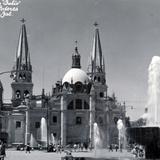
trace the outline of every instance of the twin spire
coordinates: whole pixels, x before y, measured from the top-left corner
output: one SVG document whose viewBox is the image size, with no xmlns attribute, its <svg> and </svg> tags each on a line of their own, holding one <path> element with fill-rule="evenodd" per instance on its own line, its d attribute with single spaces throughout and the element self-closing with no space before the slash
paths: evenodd
<svg viewBox="0 0 160 160">
<path fill-rule="evenodd" d="M 16 72 L 16 79 L 20 77 L 18 77 L 20 71 L 27 71 L 32 72 L 32 68 L 30 59 L 30 55 L 29 50 L 27 36 L 25 22 L 25 20 L 23 19 L 21 20 L 22 24 L 19 37 L 18 45 L 16 55 L 16 63 L 13 70 Z M 98 25 L 95 21 L 94 27 L 95 25 L 95 32 L 94 36 L 93 47 L 90 59 L 90 61 L 88 69 L 88 73 L 93 75 L 95 73 L 105 73 L 105 67 L 104 58 L 102 54 L 102 50 L 101 45 L 99 32 Z M 76 46 L 75 47 L 75 51 L 73 55 L 72 56 L 72 68 L 81 68 L 81 63 L 80 61 L 81 57 L 78 51 L 77 42 L 76 40 L 75 42 Z"/>
<path fill-rule="evenodd" d="M 30 58 L 29 48 L 28 45 L 27 34 L 26 30 L 25 21 L 24 19 L 21 20 L 22 24 L 21 26 L 20 33 L 18 43 L 16 54 L 15 66 L 13 67 L 13 71 L 11 75 L 11 76 L 15 81 L 24 80 L 22 81 L 27 81 L 27 82 L 31 81 L 31 76 L 32 68 Z"/>
<path fill-rule="evenodd" d="M 25 23 L 25 20 L 23 19 L 21 20 L 22 24 L 19 37 L 18 46 L 16 54 L 16 70 L 30 70 L 31 72 L 31 67 L 30 56 L 28 44 L 27 35 Z"/>
<path fill-rule="evenodd" d="M 91 72 L 95 73 L 98 72 L 105 72 L 105 67 L 104 58 L 102 54 L 102 49 L 100 39 L 99 31 L 98 27 L 98 23 L 95 22 L 94 24 L 95 28 L 95 32 L 94 36 L 93 47 L 91 55 L 91 65 L 90 63 L 91 68 Z"/>
</svg>

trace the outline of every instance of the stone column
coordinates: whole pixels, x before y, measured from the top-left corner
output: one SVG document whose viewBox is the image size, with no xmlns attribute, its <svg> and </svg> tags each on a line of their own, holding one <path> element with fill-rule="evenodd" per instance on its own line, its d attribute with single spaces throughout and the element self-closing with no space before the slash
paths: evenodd
<svg viewBox="0 0 160 160">
<path fill-rule="evenodd" d="M 64 95 L 62 95 L 61 98 L 61 145 L 64 145 L 65 147 L 66 143 L 66 103 L 64 97 Z"/>
<path fill-rule="evenodd" d="M 8 140 L 7 144 L 8 142 L 8 144 L 12 144 L 13 140 L 12 133 L 14 131 L 12 127 L 13 125 L 12 121 L 13 122 L 12 118 L 12 114 L 11 116 L 9 112 L 7 118 L 8 119 L 7 122 L 8 123 L 7 126 Z"/>
<path fill-rule="evenodd" d="M 94 130 L 93 126 L 94 128 L 95 116 L 95 103 L 94 99 L 92 95 L 90 95 L 90 101 L 89 99 L 90 106 L 89 104 L 90 110 L 89 114 L 90 113 L 89 117 L 91 119 L 89 119 L 90 133 L 89 132 L 90 136 L 89 134 L 90 142 L 90 147 L 93 147 L 94 143 Z"/>
<path fill-rule="evenodd" d="M 25 132 L 25 145 L 27 145 L 30 141 L 30 123 L 29 114 L 29 110 L 27 106 L 25 113 L 26 113 L 26 119 Z"/>
</svg>

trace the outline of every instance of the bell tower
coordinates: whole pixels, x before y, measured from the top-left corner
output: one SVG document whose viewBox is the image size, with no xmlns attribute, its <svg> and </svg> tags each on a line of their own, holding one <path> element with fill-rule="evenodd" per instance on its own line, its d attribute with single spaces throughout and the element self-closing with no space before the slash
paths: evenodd
<svg viewBox="0 0 160 160">
<path fill-rule="evenodd" d="M 29 98 L 32 94 L 33 87 L 32 78 L 32 65 L 31 65 L 29 49 L 28 44 L 27 35 L 25 21 L 24 19 L 21 20 L 22 23 L 21 27 L 20 32 L 17 49 L 16 54 L 15 63 L 12 70 L 11 75 L 12 80 L 13 78 L 13 82 L 11 83 L 12 91 L 12 101 L 13 107 L 15 107 L 21 104 L 22 100 L 23 102 L 25 98 Z"/>
<path fill-rule="evenodd" d="M 95 32 L 94 37 L 92 53 L 91 52 L 90 61 L 88 67 L 88 74 L 91 78 L 93 81 L 97 81 L 102 83 L 103 84 L 104 84 L 106 80 L 105 79 L 105 65 L 104 58 L 102 54 L 102 50 L 101 45 L 99 32 L 98 25 L 95 21 L 94 25 L 95 27 Z"/>
<path fill-rule="evenodd" d="M 98 25 L 95 21 L 94 25 L 95 27 L 95 31 L 93 43 L 93 47 L 92 52 L 90 57 L 90 61 L 88 67 L 88 74 L 92 80 L 92 84 L 93 82 L 94 87 L 97 91 L 97 92 L 101 98 L 106 97 L 107 95 L 107 88 L 105 74 L 106 76 L 105 69 L 105 64 L 104 57 L 102 53 L 102 49 L 101 44 L 99 32 Z"/>
<path fill-rule="evenodd" d="M 98 24 L 96 23 L 94 24 L 95 30 L 93 42 L 93 46 L 91 54 L 90 61 L 88 68 L 88 76 L 90 76 L 92 82 L 92 86 L 90 92 L 90 137 L 91 145 L 93 144 L 94 146 L 94 140 L 93 142 L 94 133 L 93 135 L 95 121 L 101 131 L 99 135 L 99 137 L 103 139 L 105 136 L 105 140 L 104 142 L 103 140 L 101 145 L 104 147 L 106 147 L 109 139 L 107 136 L 108 136 L 108 120 L 109 116 L 107 109 L 107 90 L 105 67 L 104 57 L 103 57 L 101 44 L 99 31 Z"/>
</svg>

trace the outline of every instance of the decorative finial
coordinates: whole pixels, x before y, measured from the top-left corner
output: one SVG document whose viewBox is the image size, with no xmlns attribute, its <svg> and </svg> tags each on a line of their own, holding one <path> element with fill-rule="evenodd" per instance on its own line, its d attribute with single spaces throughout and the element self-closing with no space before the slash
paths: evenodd
<svg viewBox="0 0 160 160">
<path fill-rule="evenodd" d="M 96 27 L 99 25 L 96 21 L 94 24 L 95 28 Z"/>
<path fill-rule="evenodd" d="M 25 20 L 24 18 L 20 20 L 23 24 L 27 21 Z"/>
<path fill-rule="evenodd" d="M 75 44 L 75 51 L 78 55 L 78 41 L 76 39 Z"/>
</svg>

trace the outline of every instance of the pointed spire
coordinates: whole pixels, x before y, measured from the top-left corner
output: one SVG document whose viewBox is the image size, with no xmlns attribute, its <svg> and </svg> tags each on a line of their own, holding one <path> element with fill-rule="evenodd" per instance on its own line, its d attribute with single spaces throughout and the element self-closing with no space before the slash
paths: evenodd
<svg viewBox="0 0 160 160">
<path fill-rule="evenodd" d="M 30 65 L 31 67 L 30 61 L 30 57 L 28 45 L 27 34 L 26 30 L 25 21 L 23 18 L 22 21 L 21 19 L 22 24 L 20 32 L 18 44 L 16 56 L 16 70 L 20 70 L 24 69 L 26 70 L 30 70 Z"/>
<path fill-rule="evenodd" d="M 72 56 L 72 68 L 81 68 L 81 66 L 80 61 L 81 57 L 78 51 L 78 45 L 77 47 L 78 42 L 76 40 L 75 43 L 75 52 Z"/>
<path fill-rule="evenodd" d="M 101 45 L 99 33 L 98 24 L 96 21 L 94 24 L 95 28 L 95 32 L 93 45 L 92 56 L 92 63 L 93 71 L 96 72 L 98 71 L 99 72 L 101 71 L 102 73 L 102 70 L 103 66 L 102 68 L 103 59 Z"/>
<path fill-rule="evenodd" d="M 22 76 L 20 72 L 22 71 L 29 72 L 27 71 L 32 72 L 32 68 L 30 58 L 30 56 L 28 44 L 26 28 L 25 21 L 23 18 L 22 20 L 20 20 L 22 23 L 19 36 L 18 44 L 16 54 L 16 63 L 14 67 L 13 68 L 14 72 L 17 72 L 15 73 L 15 77 L 14 79 L 18 80 Z M 30 78 L 28 80 L 32 77 L 30 76 L 29 76 Z M 24 76 L 23 78 L 25 78 Z"/>
</svg>

